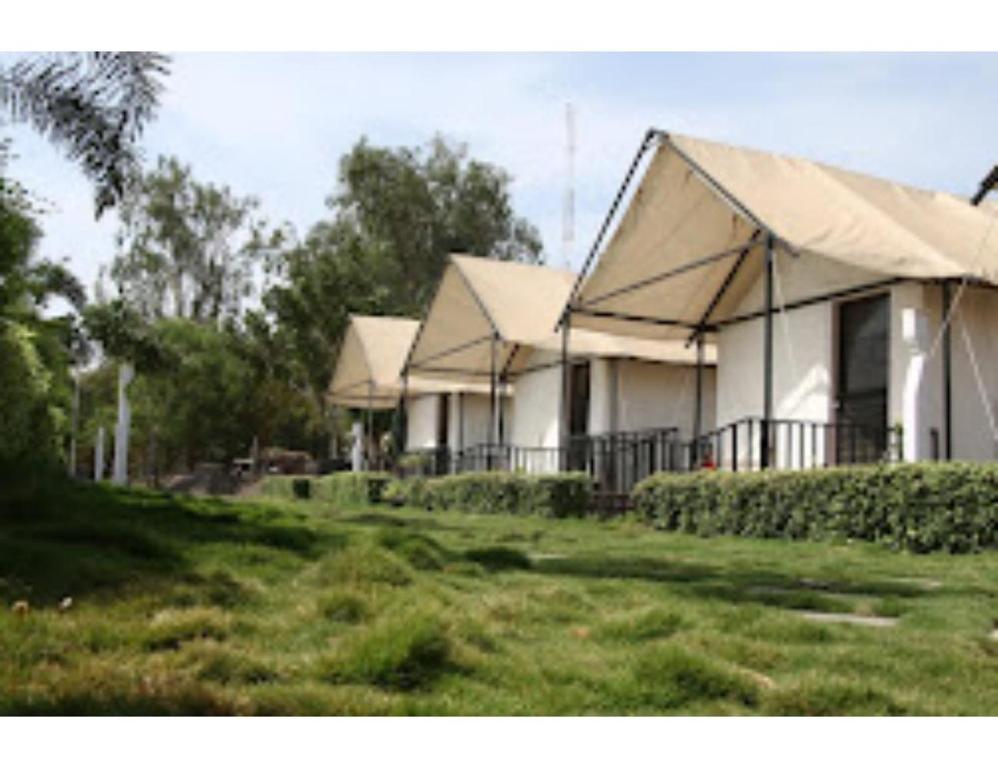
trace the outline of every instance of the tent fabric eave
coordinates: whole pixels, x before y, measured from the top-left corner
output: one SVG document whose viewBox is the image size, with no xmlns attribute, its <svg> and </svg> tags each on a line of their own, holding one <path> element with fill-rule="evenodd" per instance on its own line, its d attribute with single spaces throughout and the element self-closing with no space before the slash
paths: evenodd
<svg viewBox="0 0 998 768">
<path fill-rule="evenodd" d="M 591 274 L 578 286 L 571 303 L 573 325 L 608 332 L 662 339 L 690 338 L 689 327 L 708 326 L 730 319 L 747 289 L 761 275 L 762 248 L 757 246 L 748 257 L 721 257 L 696 269 L 684 269 L 692 263 L 752 241 L 762 230 L 774 233 L 779 254 L 815 254 L 879 276 L 934 280 L 970 277 L 993 283 L 998 275 L 998 237 L 988 237 L 993 220 L 956 196 L 928 192 L 806 161 L 673 135 L 663 137 L 612 237 Z M 655 277 L 672 272 L 676 274 L 656 282 Z"/>
</svg>

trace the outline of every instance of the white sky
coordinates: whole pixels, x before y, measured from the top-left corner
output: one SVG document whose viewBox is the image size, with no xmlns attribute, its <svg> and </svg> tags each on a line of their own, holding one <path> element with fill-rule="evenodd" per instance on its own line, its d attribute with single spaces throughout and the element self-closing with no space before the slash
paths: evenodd
<svg viewBox="0 0 998 768">
<path fill-rule="evenodd" d="M 338 159 L 364 134 L 375 144 L 410 146 L 423 143 L 436 132 L 468 145 L 473 156 L 500 164 L 512 174 L 515 210 L 540 227 L 549 264 L 561 263 L 561 210 L 565 180 L 565 102 L 573 102 L 577 124 L 575 268 L 580 265 L 645 129 L 650 126 L 815 159 L 925 187 L 970 195 L 998 157 L 998 55 L 714 54 L 182 54 L 175 57 L 160 115 L 145 137 L 144 150 L 150 163 L 157 154 L 174 154 L 192 166 L 199 180 L 228 184 L 236 193 L 257 196 L 271 221 L 290 221 L 301 234 L 325 213 L 324 198 L 334 190 Z M 53 205 L 44 222 L 43 255 L 67 260 L 90 288 L 100 265 L 113 257 L 114 214 L 94 223 L 91 190 L 77 169 L 54 148 L 21 127 L 4 126 L 0 133 L 12 136 L 17 156 L 9 172 Z"/>
</svg>

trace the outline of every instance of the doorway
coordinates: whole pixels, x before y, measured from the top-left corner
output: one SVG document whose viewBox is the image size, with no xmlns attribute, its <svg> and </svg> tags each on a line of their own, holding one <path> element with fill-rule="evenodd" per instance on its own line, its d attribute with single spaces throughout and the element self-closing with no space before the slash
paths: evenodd
<svg viewBox="0 0 998 768">
<path fill-rule="evenodd" d="M 435 465 L 433 474 L 438 475 L 446 474 L 449 470 L 449 428 L 450 394 L 439 394 L 437 407 Z"/>
<path fill-rule="evenodd" d="M 569 424 L 568 469 L 576 471 L 581 471 L 585 468 L 589 427 L 590 385 L 590 363 L 586 362 L 572 364 L 570 369 Z"/>
<path fill-rule="evenodd" d="M 890 303 L 888 293 L 839 304 L 838 327 L 838 378 L 836 411 L 835 446 L 837 463 L 856 463 L 878 461 L 887 450 L 887 411 L 889 368 L 890 322 Z"/>
</svg>

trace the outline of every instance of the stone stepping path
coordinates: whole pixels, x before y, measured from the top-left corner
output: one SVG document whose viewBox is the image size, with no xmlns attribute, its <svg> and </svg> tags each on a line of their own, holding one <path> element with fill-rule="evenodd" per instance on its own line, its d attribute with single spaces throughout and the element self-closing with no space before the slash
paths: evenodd
<svg viewBox="0 0 998 768">
<path fill-rule="evenodd" d="M 896 626 L 898 619 L 893 617 L 867 616 L 839 613 L 829 613 L 814 611 L 798 611 L 798 615 L 809 620 L 828 623 L 836 623 L 880 628 Z"/>
<path fill-rule="evenodd" d="M 931 591 L 936 590 L 942 587 L 942 582 L 936 579 L 921 577 L 896 577 L 890 579 L 890 581 L 915 586 L 923 589 L 927 591 Z"/>
</svg>

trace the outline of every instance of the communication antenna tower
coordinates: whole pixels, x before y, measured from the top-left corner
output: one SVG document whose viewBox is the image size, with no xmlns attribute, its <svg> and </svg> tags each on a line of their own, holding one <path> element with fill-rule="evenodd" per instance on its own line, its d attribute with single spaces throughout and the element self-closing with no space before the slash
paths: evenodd
<svg viewBox="0 0 998 768">
<path fill-rule="evenodd" d="M 563 267 L 568 270 L 572 269 L 572 263 L 575 235 L 574 229 L 575 187 L 574 169 L 576 144 L 575 129 L 575 118 L 573 105 L 568 101 L 565 112 L 566 142 L 566 183 L 563 202 Z"/>
</svg>

